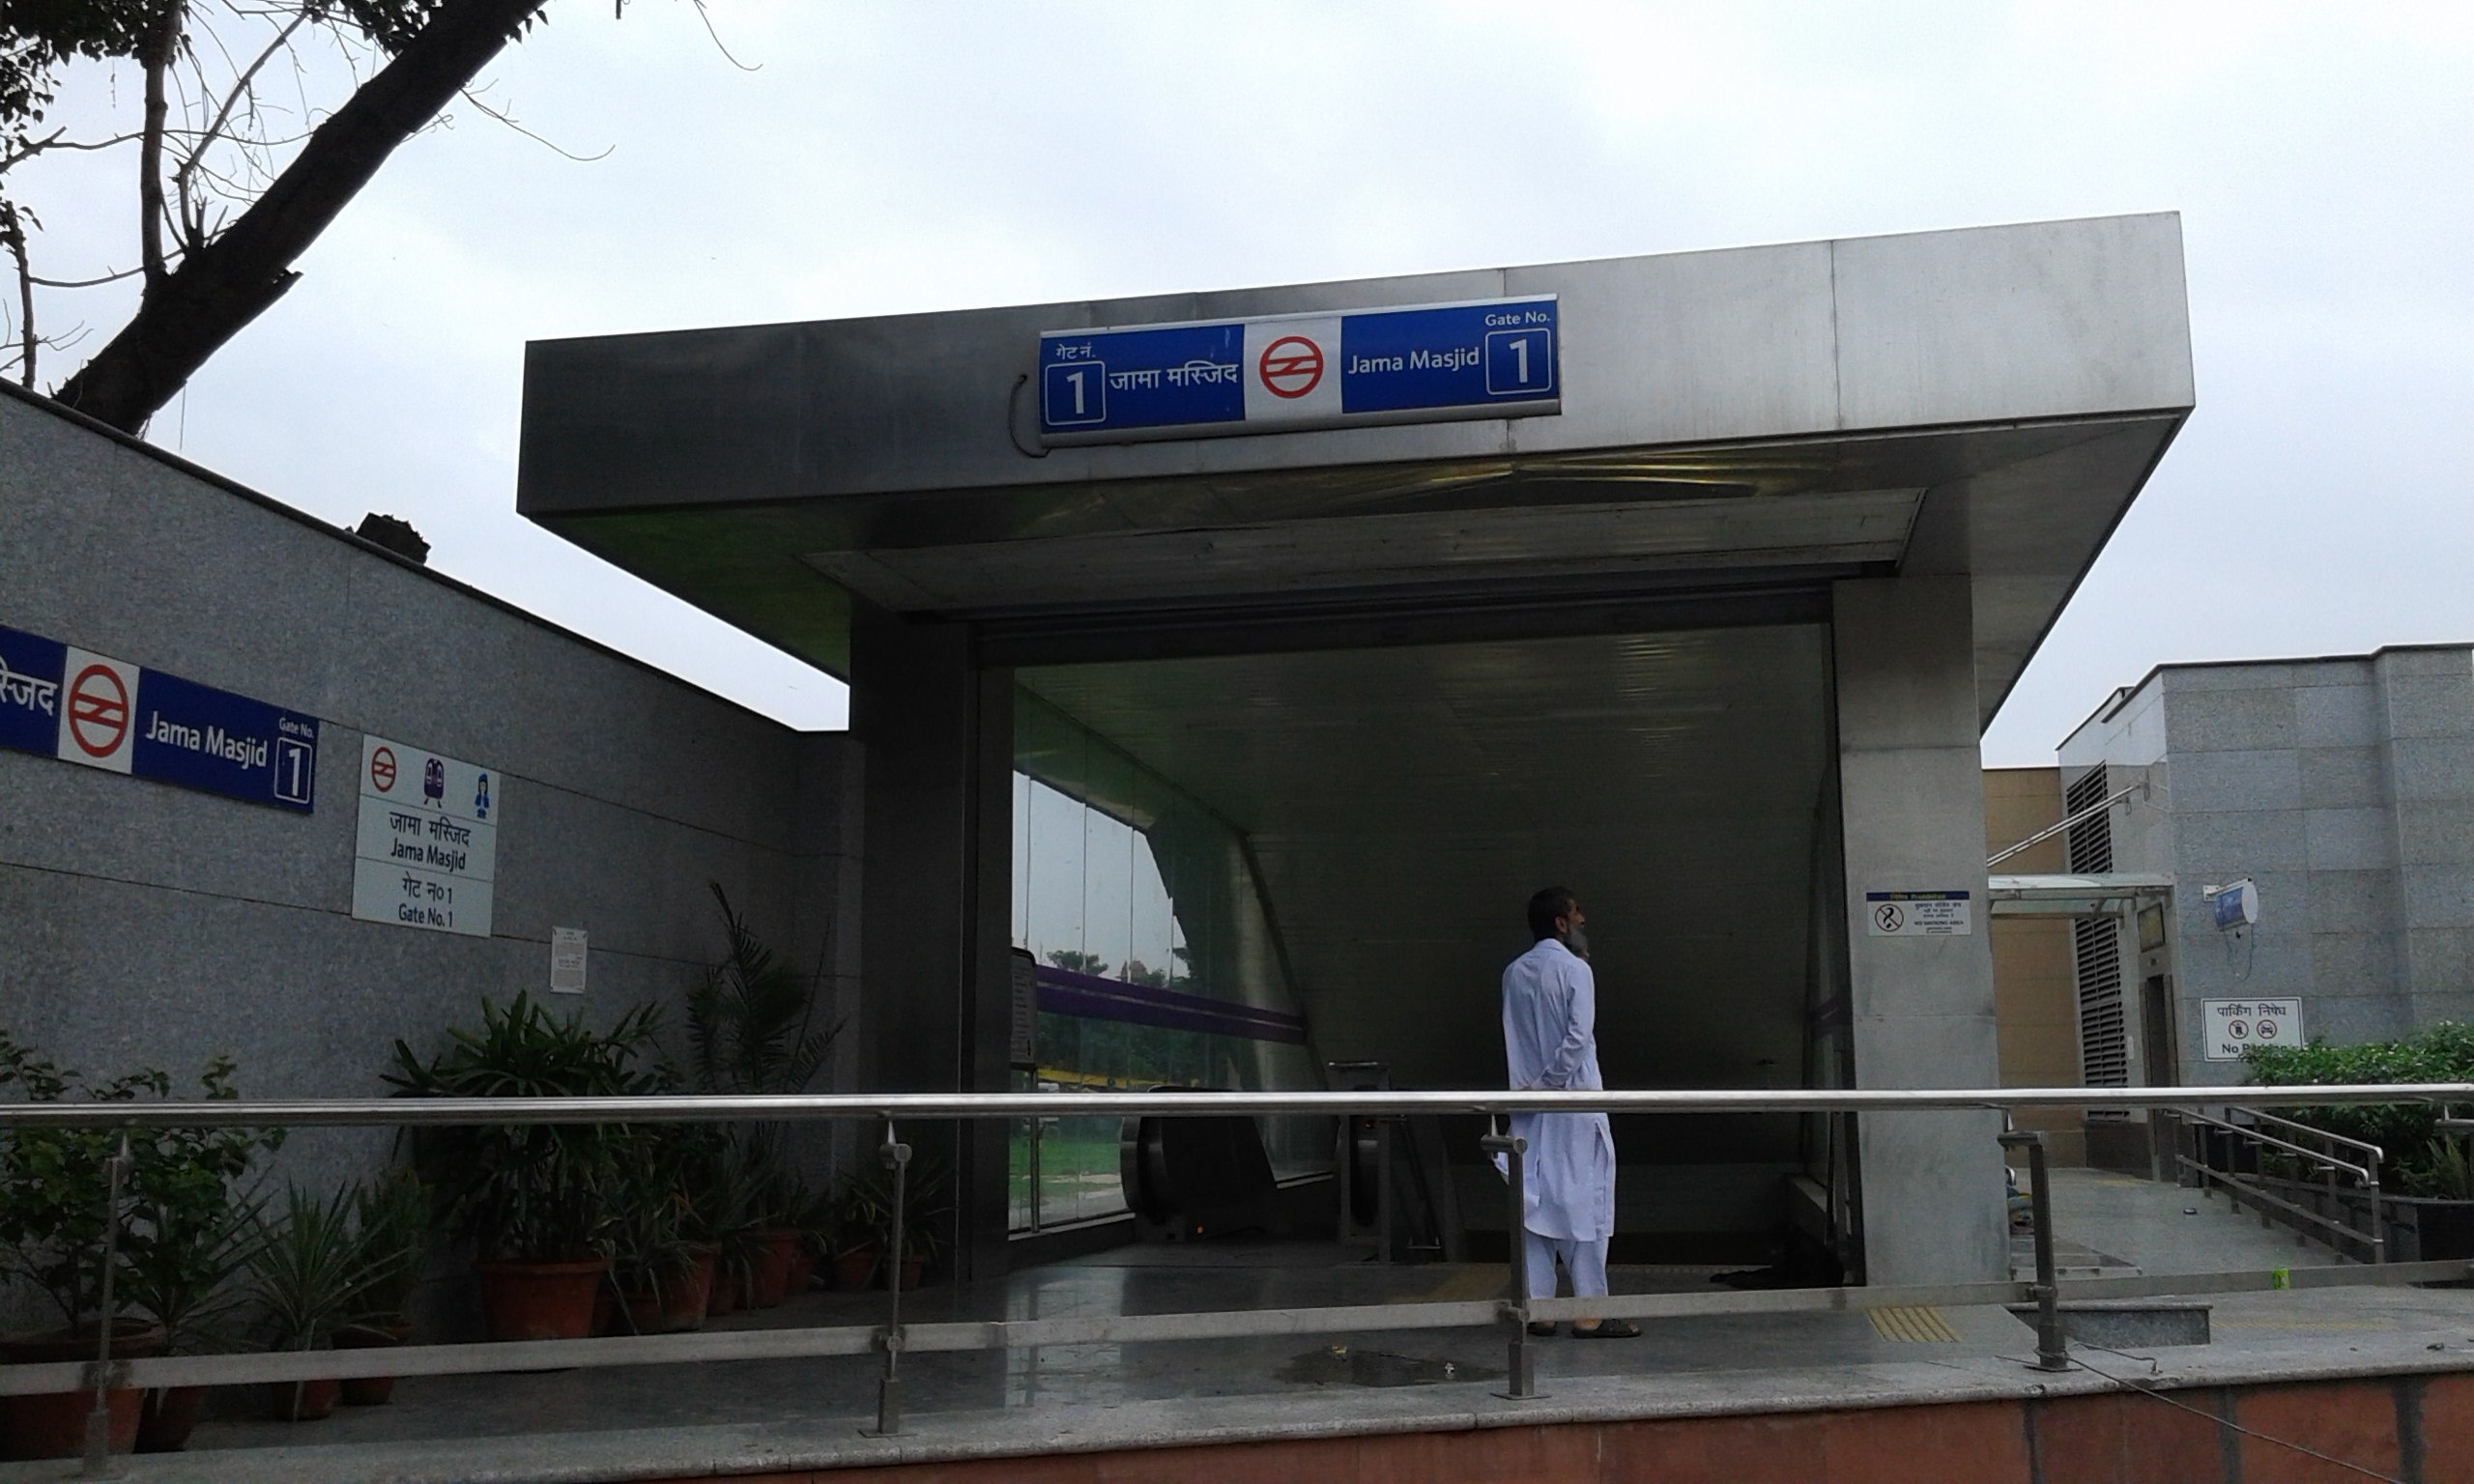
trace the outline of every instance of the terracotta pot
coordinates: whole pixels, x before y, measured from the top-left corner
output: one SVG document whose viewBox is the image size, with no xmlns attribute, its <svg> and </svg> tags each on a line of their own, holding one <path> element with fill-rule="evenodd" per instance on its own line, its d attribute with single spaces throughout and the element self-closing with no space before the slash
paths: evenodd
<svg viewBox="0 0 2474 1484">
<path fill-rule="evenodd" d="M 876 1250 L 870 1246 L 838 1253 L 833 1260 L 833 1270 L 836 1288 L 848 1291 L 861 1290 L 869 1286 L 877 1262 Z"/>
<path fill-rule="evenodd" d="M 270 1413 L 274 1419 L 299 1422 L 323 1419 L 331 1414 L 338 1401 L 341 1382 L 331 1379 L 267 1383 L 265 1392 Z"/>
<path fill-rule="evenodd" d="M 140 1420 L 135 1436 L 135 1452 L 157 1453 L 182 1450 L 202 1413 L 208 1388 L 201 1384 L 151 1389 L 144 1393 Z"/>
<path fill-rule="evenodd" d="M 413 1327 L 407 1322 L 388 1326 L 353 1326 L 337 1332 L 332 1341 L 336 1349 L 369 1349 L 397 1348 L 409 1342 Z M 388 1404 L 399 1378 L 385 1376 L 343 1379 L 340 1384 L 340 1401 L 346 1406 L 371 1406 Z"/>
<path fill-rule="evenodd" d="M 642 1333 L 673 1333 L 698 1329 L 705 1324 L 714 1287 L 715 1251 L 706 1247 L 686 1270 L 663 1276 L 656 1290 L 650 1286 L 626 1292 L 627 1311 Z"/>
<path fill-rule="evenodd" d="M 602 1284 L 595 1289 L 590 1332 L 593 1336 L 610 1336 L 628 1332 L 625 1318 L 621 1313 L 618 1294 L 610 1284 Z"/>
<path fill-rule="evenodd" d="M 772 1229 L 761 1234 L 759 1248 L 751 1265 L 750 1301 L 754 1307 L 769 1308 L 779 1305 L 791 1290 L 789 1282 L 791 1261 L 798 1246 L 799 1235 L 795 1230 Z"/>
<path fill-rule="evenodd" d="M 922 1285 L 926 1264 L 925 1257 L 906 1257 L 900 1265 L 902 1289 L 906 1291 L 918 1289 Z"/>
<path fill-rule="evenodd" d="M 24 1460 L 77 1457 L 83 1454 L 86 1419 L 93 1407 L 93 1392 L 83 1391 L 0 1398 L 0 1459 Z M 0 1337 L 0 1355 L 13 1364 L 92 1360 L 95 1353 L 94 1336 L 61 1331 Z M 106 1392 L 110 1452 L 132 1452 L 143 1410 L 143 1394 L 138 1388 L 112 1388 Z M 160 1349 L 161 1330 L 141 1322 L 125 1319 L 114 1324 L 112 1354 L 117 1357 L 132 1358 L 155 1354 Z"/>
<path fill-rule="evenodd" d="M 592 1331 L 595 1297 L 610 1265 L 604 1259 L 560 1263 L 475 1263 L 475 1268 L 482 1282 L 485 1334 L 490 1341 L 514 1341 L 589 1338 Z"/>
<path fill-rule="evenodd" d="M 815 1258 L 802 1241 L 792 1247 L 789 1263 L 788 1291 L 792 1296 L 804 1294 L 812 1289 L 815 1273 Z"/>
<path fill-rule="evenodd" d="M 724 1317 L 735 1311 L 739 1304 L 740 1278 L 717 1258 L 715 1275 L 708 1286 L 707 1318 Z"/>
</svg>

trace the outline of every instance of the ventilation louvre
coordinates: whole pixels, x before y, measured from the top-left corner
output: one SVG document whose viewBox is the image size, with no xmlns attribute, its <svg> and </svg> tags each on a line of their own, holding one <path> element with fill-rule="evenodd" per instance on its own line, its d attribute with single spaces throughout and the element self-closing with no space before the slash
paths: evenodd
<svg viewBox="0 0 2474 1484">
<path fill-rule="evenodd" d="M 2129 1049 L 2123 997 L 2118 923 L 2110 918 L 2076 920 L 2073 924 L 2074 955 L 2079 1010 L 2083 1086 L 2118 1087 L 2129 1084 Z M 2079 821 L 2067 834 L 2069 868 L 2074 874 L 2101 874 L 2114 870 L 2110 810 Z M 2067 787 L 2064 803 L 2066 815 L 2094 808 L 2112 792 L 2108 768 L 2098 765 Z M 2120 1110 L 2090 1110 L 2090 1121 L 2123 1121 L 2128 1115 Z"/>
</svg>

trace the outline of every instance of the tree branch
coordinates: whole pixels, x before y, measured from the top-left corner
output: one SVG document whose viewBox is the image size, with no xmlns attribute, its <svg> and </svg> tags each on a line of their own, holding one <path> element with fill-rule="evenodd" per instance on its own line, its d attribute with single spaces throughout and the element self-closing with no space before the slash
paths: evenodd
<svg viewBox="0 0 2474 1484">
<path fill-rule="evenodd" d="M 176 271 L 149 289 L 134 318 L 56 393 L 62 401 L 121 429 L 134 432 L 182 386 L 207 357 L 273 303 L 299 276 L 291 266 L 378 171 L 398 146 L 428 124 L 542 6 L 542 0 L 445 0 L 426 25 L 317 130 L 258 201 L 238 216 L 221 236 L 191 252 Z"/>
<path fill-rule="evenodd" d="M 20 314 L 21 349 L 20 382 L 27 390 L 35 389 L 37 355 L 39 340 L 35 326 L 34 287 L 23 230 L 15 213 L 12 211 L 0 236 L 4 236 L 14 262 L 18 280 Z"/>
<path fill-rule="evenodd" d="M 183 214 L 189 224 L 189 245 L 194 246 L 205 239 L 204 203 L 191 203 L 191 190 L 198 166 L 205 153 L 221 137 L 236 105 L 250 93 L 256 73 L 280 50 L 288 46 L 293 36 L 310 19 L 311 12 L 305 8 L 293 16 L 260 53 L 239 74 L 207 128 L 187 150 L 183 162 L 174 174 L 174 186 L 182 203 Z"/>
<path fill-rule="evenodd" d="M 141 223 L 141 253 L 150 293 L 165 275 L 162 236 L 165 208 L 162 172 L 164 133 L 168 111 L 165 82 L 179 43 L 187 0 L 166 0 L 162 13 L 148 35 L 138 60 L 144 71 L 144 114 L 142 127 L 139 193 Z"/>
</svg>

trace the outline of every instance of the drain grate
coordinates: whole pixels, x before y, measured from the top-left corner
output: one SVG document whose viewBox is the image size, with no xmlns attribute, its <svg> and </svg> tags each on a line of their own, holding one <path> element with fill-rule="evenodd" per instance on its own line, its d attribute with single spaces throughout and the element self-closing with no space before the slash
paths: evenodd
<svg viewBox="0 0 2474 1484">
<path fill-rule="evenodd" d="M 1883 1339 L 1899 1342 L 1953 1344 L 1961 1342 L 1961 1337 L 1937 1308 L 1926 1306 L 1884 1306 L 1866 1311 L 1873 1327 Z"/>
</svg>

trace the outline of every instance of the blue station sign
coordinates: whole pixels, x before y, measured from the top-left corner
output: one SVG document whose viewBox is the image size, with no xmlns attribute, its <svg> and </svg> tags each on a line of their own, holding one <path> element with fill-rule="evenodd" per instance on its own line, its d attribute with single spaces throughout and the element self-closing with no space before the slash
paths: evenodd
<svg viewBox="0 0 2474 1484">
<path fill-rule="evenodd" d="M 1040 347 L 1041 439 L 1048 444 L 1067 444 L 1282 432 L 1373 424 L 1549 414 L 1561 412 L 1558 300 L 1547 296 L 1356 312 L 1301 314 L 1243 320 L 1043 332 Z"/>
<path fill-rule="evenodd" d="M 158 671 L 147 670 L 28 633 L 0 626 L 0 747 L 305 813 L 313 812 L 319 720 Z"/>
</svg>

